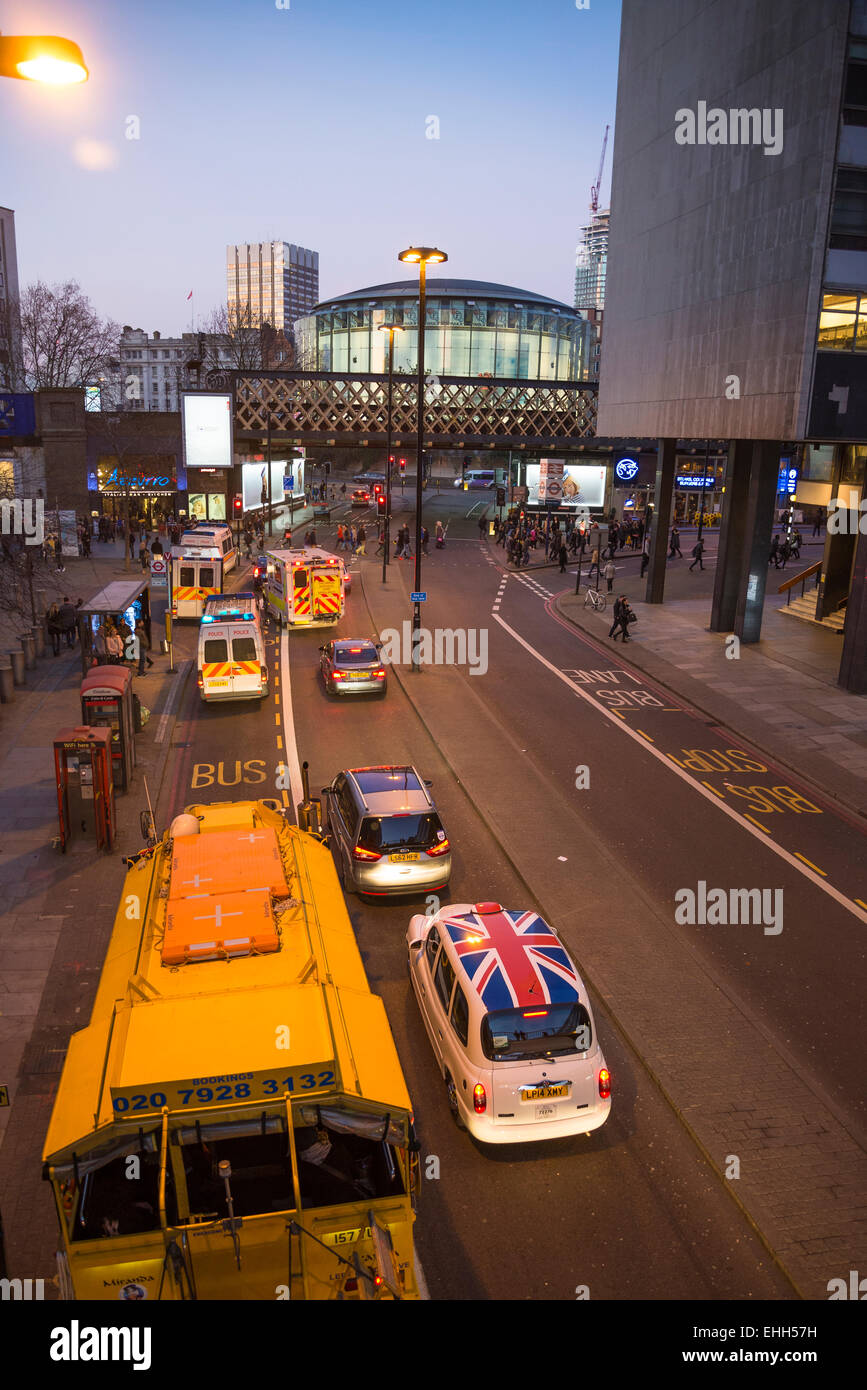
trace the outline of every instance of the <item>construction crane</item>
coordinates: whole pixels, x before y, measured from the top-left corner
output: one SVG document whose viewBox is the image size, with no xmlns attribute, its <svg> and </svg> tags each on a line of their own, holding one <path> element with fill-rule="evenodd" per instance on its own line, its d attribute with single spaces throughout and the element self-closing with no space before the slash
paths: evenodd
<svg viewBox="0 0 867 1390">
<path fill-rule="evenodd" d="M 590 210 L 594 216 L 598 211 L 598 204 L 605 156 L 607 145 L 609 130 L 609 126 L 606 124 L 597 176 L 595 183 L 591 187 L 591 193 Z"/>
</svg>

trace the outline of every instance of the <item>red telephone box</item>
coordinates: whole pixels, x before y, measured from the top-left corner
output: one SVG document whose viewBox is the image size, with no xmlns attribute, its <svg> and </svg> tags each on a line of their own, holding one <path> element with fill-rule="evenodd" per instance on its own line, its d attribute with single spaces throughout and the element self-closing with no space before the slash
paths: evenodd
<svg viewBox="0 0 867 1390">
<path fill-rule="evenodd" d="M 90 727 L 110 727 L 112 735 L 113 785 L 122 792 L 128 789 L 135 763 L 135 720 L 133 704 L 132 675 L 128 668 L 116 665 L 92 666 L 81 684 L 82 721 Z"/>
<path fill-rule="evenodd" d="M 94 837 L 98 848 L 111 849 L 117 832 L 112 765 L 112 731 L 110 727 L 96 728 L 77 726 L 59 730 L 54 741 L 54 752 L 61 849 L 65 852 L 70 839 Z"/>
</svg>

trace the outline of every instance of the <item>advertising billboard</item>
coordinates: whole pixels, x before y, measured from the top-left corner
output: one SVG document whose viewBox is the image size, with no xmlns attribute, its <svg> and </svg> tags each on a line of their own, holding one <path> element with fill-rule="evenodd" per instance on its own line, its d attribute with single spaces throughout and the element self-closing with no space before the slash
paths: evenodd
<svg viewBox="0 0 867 1390">
<path fill-rule="evenodd" d="M 267 463 L 262 461 L 244 463 L 242 467 L 242 495 L 244 512 L 267 505 L 268 501 Z M 284 500 L 284 478 L 295 461 L 271 460 L 271 499 L 274 505 L 282 504 Z"/>
<path fill-rule="evenodd" d="M 182 429 L 184 460 L 185 468 L 230 468 L 232 464 L 232 399 L 230 393 L 182 393 Z"/>
<path fill-rule="evenodd" d="M 603 508 L 605 499 L 606 465 L 578 465 L 570 463 L 564 466 L 562 478 L 562 492 L 561 509 L 580 506 L 595 509 Z M 540 496 L 540 464 L 527 464 L 526 473 L 529 506 L 546 505 L 546 496 Z"/>
</svg>

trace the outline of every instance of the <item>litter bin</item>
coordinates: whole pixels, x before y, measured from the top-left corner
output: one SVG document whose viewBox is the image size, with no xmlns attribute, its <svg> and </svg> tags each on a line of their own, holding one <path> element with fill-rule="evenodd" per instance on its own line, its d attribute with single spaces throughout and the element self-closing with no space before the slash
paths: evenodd
<svg viewBox="0 0 867 1390">
<path fill-rule="evenodd" d="M 25 669 L 29 670 L 35 668 L 36 661 L 35 641 L 32 632 L 21 636 L 21 644 L 24 660 Z"/>
<path fill-rule="evenodd" d="M 14 685 L 21 686 L 25 684 L 25 660 L 23 650 L 15 649 L 10 649 L 6 654 L 12 666 Z"/>
<path fill-rule="evenodd" d="M 0 659 L 0 702 L 5 703 L 11 702 L 14 697 L 14 684 L 12 664 L 8 658 Z"/>
</svg>

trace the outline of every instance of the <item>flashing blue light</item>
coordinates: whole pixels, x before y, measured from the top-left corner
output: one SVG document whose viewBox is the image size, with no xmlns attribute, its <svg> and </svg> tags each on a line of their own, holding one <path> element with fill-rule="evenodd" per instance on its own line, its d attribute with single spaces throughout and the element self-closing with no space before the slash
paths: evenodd
<svg viewBox="0 0 867 1390">
<path fill-rule="evenodd" d="M 214 618 L 211 616 L 205 616 L 201 619 L 203 624 L 208 624 L 213 622 Z"/>
</svg>

